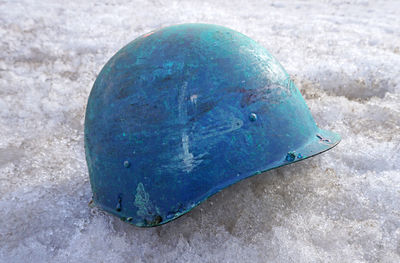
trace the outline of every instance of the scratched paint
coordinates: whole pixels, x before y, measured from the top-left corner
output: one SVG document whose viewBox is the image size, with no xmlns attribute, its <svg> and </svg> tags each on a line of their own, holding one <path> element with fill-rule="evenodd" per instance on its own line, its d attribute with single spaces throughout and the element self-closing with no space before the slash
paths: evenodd
<svg viewBox="0 0 400 263">
<path fill-rule="evenodd" d="M 261 46 L 242 34 L 221 26 L 200 24 L 185 24 L 153 31 L 133 41 L 116 53 L 103 68 L 95 82 L 88 101 L 85 123 L 85 146 L 94 203 L 109 212 L 136 226 L 154 226 L 168 222 L 188 212 L 211 195 L 238 181 L 270 169 L 302 160 L 332 148 L 341 138 L 335 133 L 319 129 L 316 125 L 303 98 L 288 74 L 273 56 Z M 116 202 L 120 205 L 116 211 Z"/>
<path fill-rule="evenodd" d="M 134 204 L 137 208 L 138 209 L 136 213 L 137 217 L 135 218 L 139 218 L 139 220 L 138 224 L 143 223 L 141 224 L 146 224 L 146 222 L 150 222 L 154 220 L 160 213 L 159 209 L 152 203 L 150 199 L 150 195 L 146 192 L 143 184 L 139 183 L 137 186 L 136 191 L 134 202 Z"/>
</svg>

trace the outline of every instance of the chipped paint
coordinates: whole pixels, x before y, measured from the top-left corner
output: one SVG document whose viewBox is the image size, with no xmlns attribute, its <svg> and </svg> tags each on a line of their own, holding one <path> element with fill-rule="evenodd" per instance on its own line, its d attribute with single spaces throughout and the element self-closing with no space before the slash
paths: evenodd
<svg viewBox="0 0 400 263">
<path fill-rule="evenodd" d="M 197 102 L 198 96 L 197 94 L 194 94 L 190 96 L 190 101 L 194 104 L 198 103 Z"/>
<path fill-rule="evenodd" d="M 159 213 L 159 209 L 155 206 L 153 204 L 150 200 L 150 196 L 149 195 L 145 190 L 143 183 L 140 183 L 137 185 L 135 197 L 134 204 L 138 209 L 136 213 L 138 216 L 144 219 L 151 217 Z"/>
</svg>

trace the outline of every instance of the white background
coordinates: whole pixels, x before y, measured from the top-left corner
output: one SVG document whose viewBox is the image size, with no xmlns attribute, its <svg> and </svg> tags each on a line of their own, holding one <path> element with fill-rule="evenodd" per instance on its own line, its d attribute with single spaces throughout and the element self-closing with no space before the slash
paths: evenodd
<svg viewBox="0 0 400 263">
<path fill-rule="evenodd" d="M 0 0 L 0 262 L 378 262 L 400 262 L 400 1 L 282 1 L 276 2 L 227 0 L 219 1 L 106 1 L 8 1 Z M 343 139 L 339 146 L 319 156 L 247 179 L 217 194 L 188 214 L 162 227 L 142 229 L 123 223 L 119 219 L 87 206 L 91 193 L 83 146 L 83 120 L 88 95 L 96 76 L 106 61 L 121 47 L 140 35 L 161 27 L 184 22 L 202 22 L 224 25 L 248 35 L 266 48 L 282 63 L 303 94 L 319 126 L 340 133 Z"/>
</svg>

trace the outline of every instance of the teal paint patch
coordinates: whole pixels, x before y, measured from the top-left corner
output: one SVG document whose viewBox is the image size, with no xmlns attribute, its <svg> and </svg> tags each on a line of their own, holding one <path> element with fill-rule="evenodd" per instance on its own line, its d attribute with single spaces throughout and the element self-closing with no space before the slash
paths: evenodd
<svg viewBox="0 0 400 263">
<path fill-rule="evenodd" d="M 134 200 L 134 204 L 138 209 L 136 213 L 138 217 L 143 219 L 143 224 L 148 224 L 154 221 L 158 221 L 160 216 L 159 214 L 160 212 L 158 208 L 151 202 L 149 194 L 145 191 L 144 185 L 141 183 L 139 183 L 136 189 L 135 199 Z"/>
</svg>

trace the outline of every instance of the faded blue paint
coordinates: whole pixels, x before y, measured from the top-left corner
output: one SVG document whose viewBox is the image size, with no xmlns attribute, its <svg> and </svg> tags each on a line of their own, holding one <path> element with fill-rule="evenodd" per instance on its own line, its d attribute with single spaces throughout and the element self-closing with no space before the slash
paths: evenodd
<svg viewBox="0 0 400 263">
<path fill-rule="evenodd" d="M 243 179 L 267 170 L 308 158 L 331 148 L 339 142 L 340 138 L 338 134 L 318 129 L 299 91 L 281 65 L 259 44 L 240 33 L 221 26 L 198 24 L 186 24 L 161 29 L 136 39 L 116 53 L 103 68 L 95 82 L 88 101 L 85 123 L 85 146 L 94 204 L 132 224 L 140 226 L 153 226 L 168 222 L 187 212 L 211 195 L 230 185 Z"/>
</svg>

